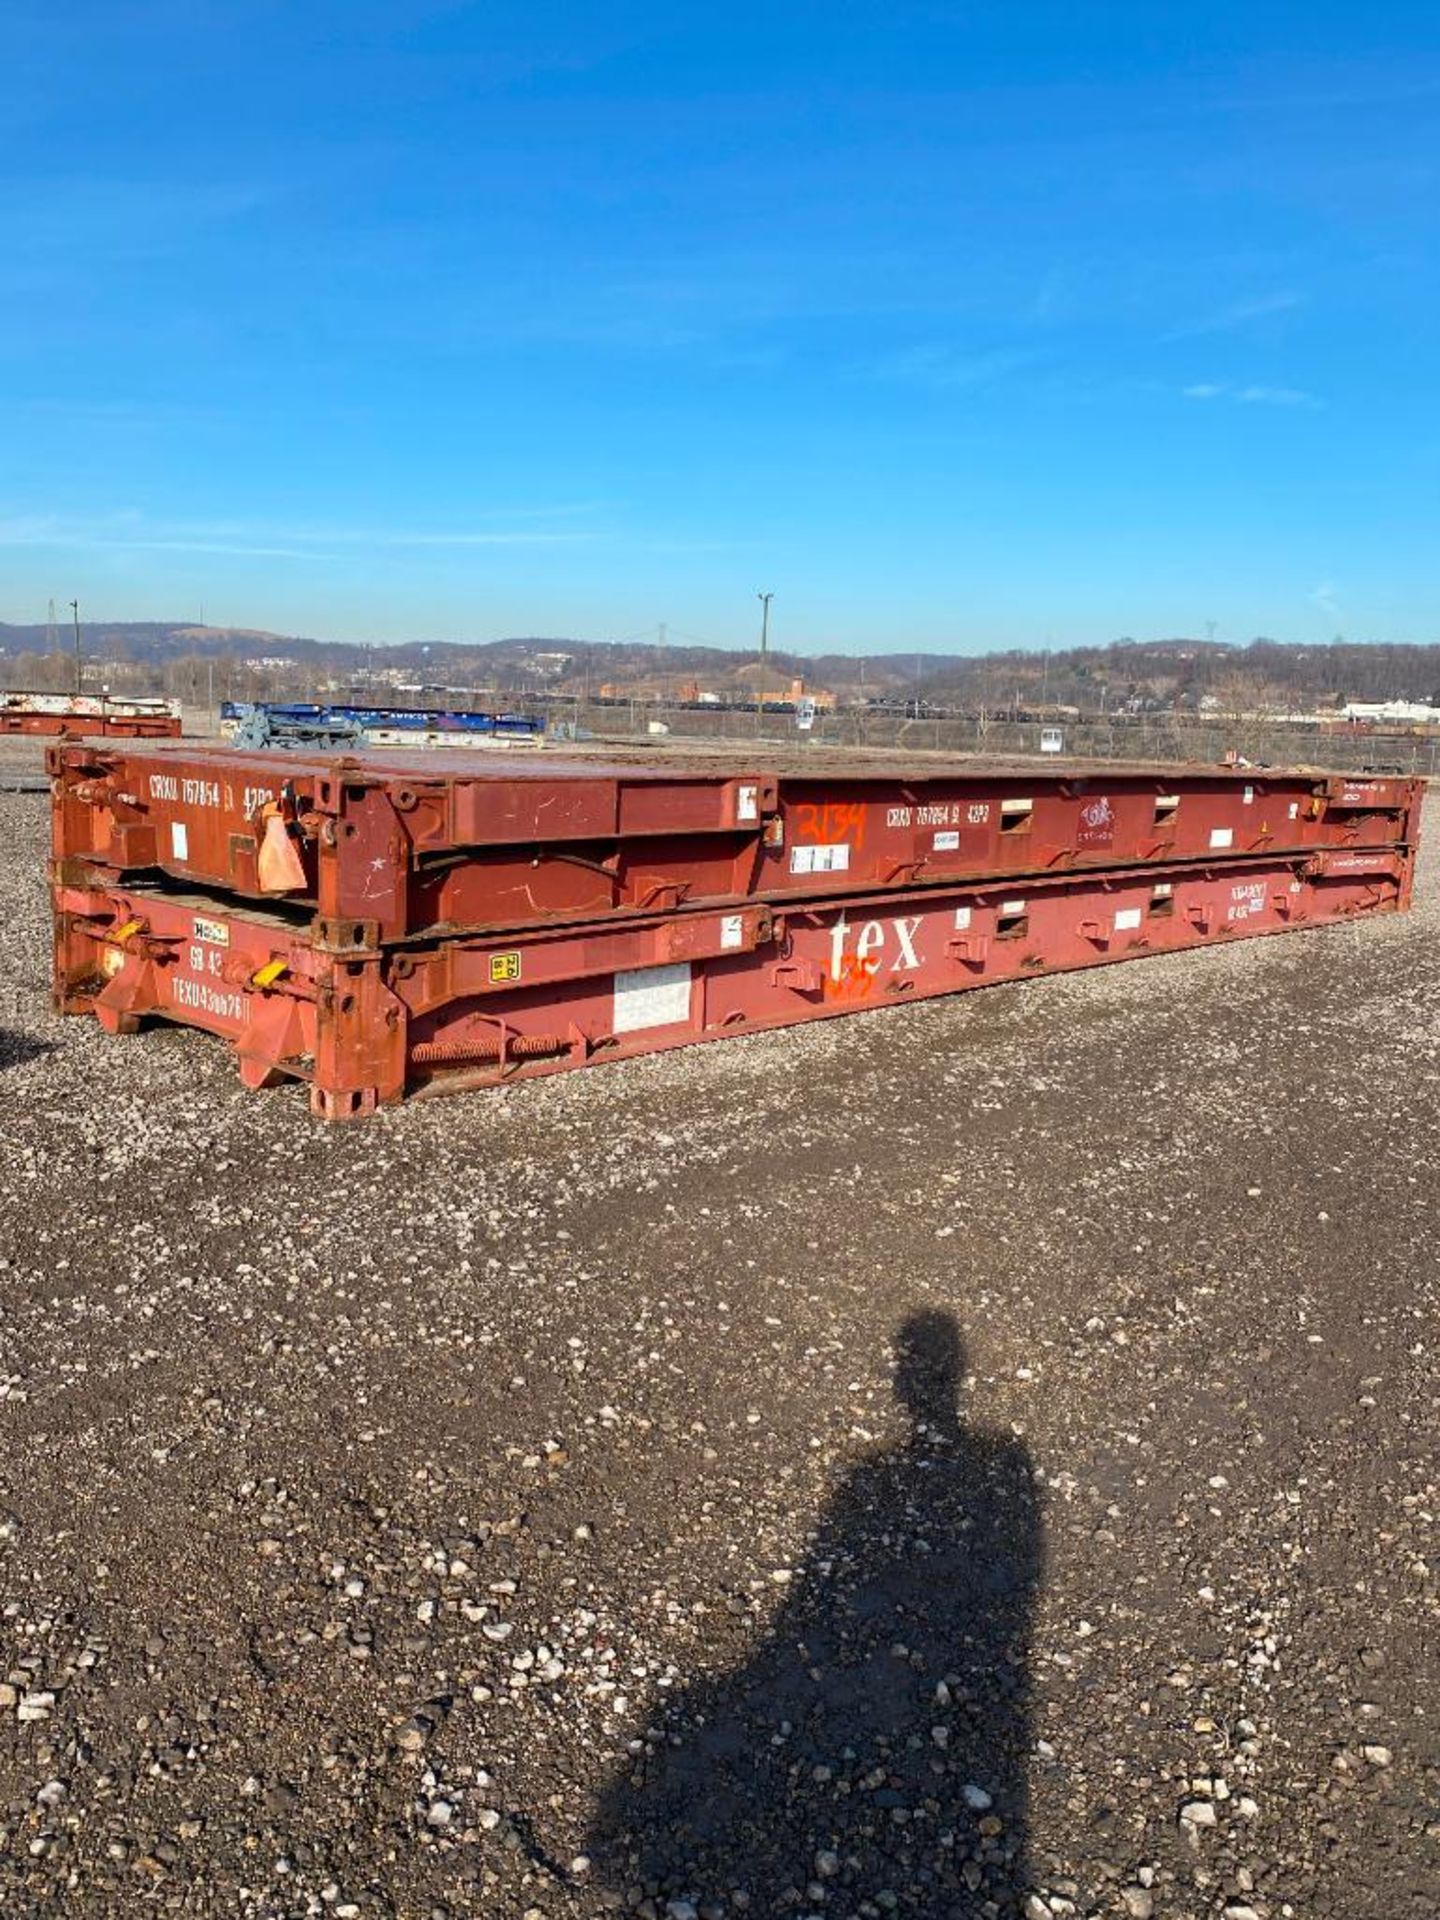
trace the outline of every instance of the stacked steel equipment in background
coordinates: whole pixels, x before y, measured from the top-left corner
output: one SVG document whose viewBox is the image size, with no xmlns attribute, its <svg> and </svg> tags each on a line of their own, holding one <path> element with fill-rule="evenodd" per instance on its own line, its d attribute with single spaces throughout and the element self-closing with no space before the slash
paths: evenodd
<svg viewBox="0 0 1440 1920">
<path fill-rule="evenodd" d="M 221 732 L 229 739 L 260 716 L 278 741 L 287 733 L 320 738 L 328 730 L 347 733 L 361 744 L 440 747 L 503 743 L 539 743 L 545 732 L 544 716 L 459 709 L 406 709 L 340 704 L 223 701 L 220 707 Z"/>
<path fill-rule="evenodd" d="M 231 1041 L 247 1084 L 304 1079 L 317 1113 L 340 1118 L 412 1094 L 473 1086 L 1015 978 L 1400 909 L 1410 901 L 1421 782 L 1195 768 L 896 772 L 879 766 L 779 773 L 547 760 L 480 769 L 467 756 L 327 756 L 93 745 L 52 749 L 56 1005 L 127 1032 L 149 1015 L 203 1028 Z"/>
<path fill-rule="evenodd" d="M 0 734 L 47 735 L 78 739 L 87 737 L 174 738 L 182 734 L 180 702 L 161 698 L 116 698 L 106 695 L 55 694 L 31 691 L 0 691 Z"/>
</svg>

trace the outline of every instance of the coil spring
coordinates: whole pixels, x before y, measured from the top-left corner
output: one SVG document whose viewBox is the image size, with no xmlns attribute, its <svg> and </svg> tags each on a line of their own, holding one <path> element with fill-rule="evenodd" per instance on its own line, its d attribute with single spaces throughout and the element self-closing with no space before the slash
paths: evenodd
<svg viewBox="0 0 1440 1920">
<path fill-rule="evenodd" d="M 411 1049 L 411 1060 L 418 1065 L 460 1064 L 500 1059 L 501 1043 L 495 1036 L 469 1040 L 457 1040 L 420 1042 Z M 511 1038 L 506 1049 L 508 1057 L 518 1059 L 557 1053 L 565 1050 L 567 1042 L 558 1036 L 534 1035 L 518 1035 Z"/>
</svg>

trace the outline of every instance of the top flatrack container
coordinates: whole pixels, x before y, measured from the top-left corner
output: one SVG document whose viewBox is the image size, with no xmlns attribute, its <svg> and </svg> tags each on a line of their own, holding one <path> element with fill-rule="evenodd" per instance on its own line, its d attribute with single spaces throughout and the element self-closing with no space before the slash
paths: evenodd
<svg viewBox="0 0 1440 1920">
<path fill-rule="evenodd" d="M 319 918 L 334 945 L 370 946 L 455 932 L 570 922 L 756 899 L 826 898 L 974 879 L 1410 843 L 1417 830 L 1421 782 L 1402 778 L 1196 767 L 901 770 L 874 765 L 785 771 L 546 758 L 491 767 L 462 754 L 306 755 L 214 748 L 95 744 L 52 748 L 53 852 L 61 872 L 160 873 L 185 886 L 292 904 Z"/>
</svg>

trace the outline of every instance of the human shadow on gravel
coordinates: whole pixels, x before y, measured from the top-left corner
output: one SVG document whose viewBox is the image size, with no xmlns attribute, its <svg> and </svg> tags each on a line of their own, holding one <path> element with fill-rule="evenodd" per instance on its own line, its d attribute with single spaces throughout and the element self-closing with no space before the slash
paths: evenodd
<svg viewBox="0 0 1440 1920">
<path fill-rule="evenodd" d="M 42 1057 L 53 1051 L 52 1043 L 38 1040 L 12 1030 L 0 1028 L 0 1073 L 9 1068 L 25 1064 Z"/>
<path fill-rule="evenodd" d="M 925 1311 L 907 1320 L 896 1338 L 895 1394 L 911 1416 L 908 1438 L 853 1469 L 821 1517 L 814 1546 L 756 1655 L 740 1670 L 695 1682 L 665 1702 L 643 1747 L 605 1792 L 588 1843 L 596 1880 L 614 1903 L 674 1920 L 717 1915 L 923 1914 L 929 1920 L 1015 1911 L 1026 1888 L 1027 1759 L 1031 1746 L 1028 1663 L 1032 1606 L 1043 1565 L 1042 1517 L 1028 1449 L 1017 1439 L 964 1423 L 956 1402 L 965 1367 L 959 1328 L 951 1314 Z"/>
</svg>

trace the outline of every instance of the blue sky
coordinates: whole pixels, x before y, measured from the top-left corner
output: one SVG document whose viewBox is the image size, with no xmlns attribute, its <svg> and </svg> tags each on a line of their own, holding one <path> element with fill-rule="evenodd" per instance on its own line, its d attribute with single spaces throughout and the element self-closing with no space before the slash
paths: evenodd
<svg viewBox="0 0 1440 1920">
<path fill-rule="evenodd" d="M 42 619 L 49 595 L 109 618 L 193 617 L 343 638 L 629 637 L 655 628 L 726 645 L 752 640 L 760 587 L 774 590 L 774 642 L 805 649 L 1038 646 L 1217 629 L 1219 637 L 1440 639 L 1440 10 L 1430 7 L 863 4 L 587 5 L 330 0 L 7 0 L 0 31 L 0 619 Z"/>
</svg>

